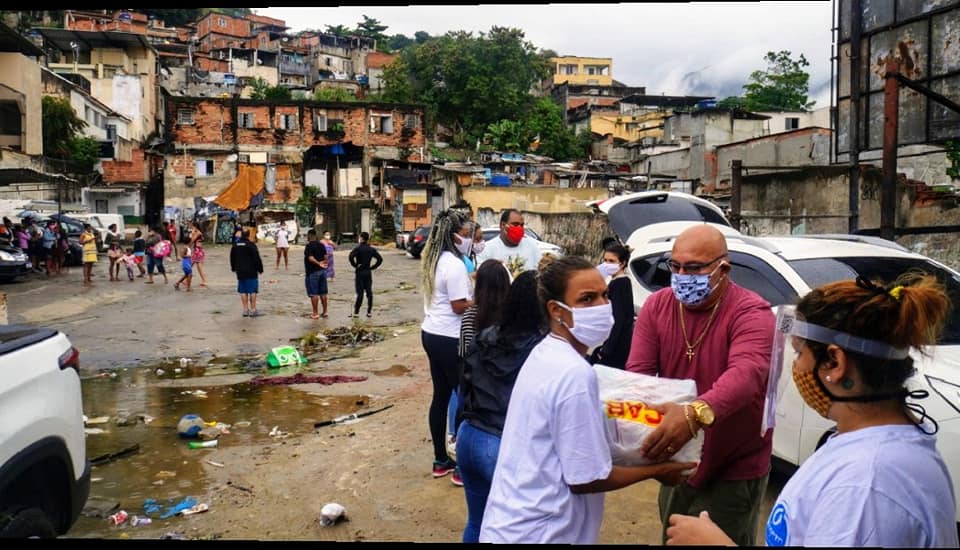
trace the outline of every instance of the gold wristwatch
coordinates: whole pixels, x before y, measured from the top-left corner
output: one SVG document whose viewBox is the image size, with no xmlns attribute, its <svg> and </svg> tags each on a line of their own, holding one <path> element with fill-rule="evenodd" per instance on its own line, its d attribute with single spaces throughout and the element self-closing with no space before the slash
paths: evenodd
<svg viewBox="0 0 960 550">
<path fill-rule="evenodd" d="M 714 411 L 712 409 L 709 404 L 702 400 L 699 399 L 692 402 L 691 405 L 694 411 L 696 420 L 699 424 L 705 427 L 709 427 L 714 423 L 715 419 Z"/>
</svg>

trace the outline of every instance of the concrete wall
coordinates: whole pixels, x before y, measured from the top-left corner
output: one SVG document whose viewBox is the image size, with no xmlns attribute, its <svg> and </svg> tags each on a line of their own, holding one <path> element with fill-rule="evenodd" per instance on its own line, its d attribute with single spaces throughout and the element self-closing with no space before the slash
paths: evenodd
<svg viewBox="0 0 960 550">
<path fill-rule="evenodd" d="M 42 86 L 40 65 L 33 60 L 18 53 L 10 53 L 0 52 L 0 84 L 10 89 L 0 89 L 3 99 L 16 100 L 24 117 L 22 128 L 24 133 L 23 142 L 20 147 L 21 151 L 29 155 L 43 155 L 42 145 L 41 92 Z"/>
<path fill-rule="evenodd" d="M 562 213 L 591 212 L 584 204 L 589 201 L 607 198 L 609 193 L 606 188 L 590 188 L 560 189 L 552 187 L 509 187 L 505 188 L 489 186 L 469 186 L 460 189 L 460 195 L 475 211 L 481 208 L 491 209 L 498 213 L 507 208 L 514 208 L 524 211 L 543 213 Z"/>
<path fill-rule="evenodd" d="M 111 193 L 99 193 L 95 191 L 91 192 L 90 188 L 83 188 L 81 191 L 81 202 L 91 212 L 96 212 L 96 200 L 107 200 L 107 210 L 103 213 L 121 213 L 126 215 L 143 216 L 145 204 L 144 206 L 140 191 L 133 190 L 125 191 L 121 193 L 109 192 Z M 121 207 L 130 207 L 132 211 L 125 208 L 123 212 L 119 211 Z"/>
<path fill-rule="evenodd" d="M 721 146 L 716 148 L 718 172 L 715 183 L 722 186 L 728 184 L 731 177 L 731 161 L 740 159 L 745 166 L 779 166 L 788 167 L 792 166 L 827 165 L 829 161 L 831 134 L 830 130 L 819 128 L 810 129 L 762 137 L 736 144 Z M 762 173 L 762 171 L 750 170 L 751 174 Z"/>
<path fill-rule="evenodd" d="M 830 122 L 829 106 L 811 111 L 758 111 L 757 114 L 765 115 L 771 118 L 763 122 L 765 135 L 788 131 L 786 127 L 786 118 L 798 118 L 798 129 L 812 127 L 830 128 Z"/>
<path fill-rule="evenodd" d="M 846 166 L 827 166 L 799 170 L 795 172 L 749 176 L 745 177 L 742 192 L 743 233 L 753 235 L 770 235 L 848 233 L 848 174 Z M 897 190 L 896 227 L 917 227 L 943 225 L 960 225 L 960 209 L 956 208 L 957 198 L 931 199 L 931 194 L 916 186 L 900 184 Z M 896 241 L 904 246 L 960 269 L 960 241 L 955 234 L 935 234 L 897 237 Z M 880 171 L 870 167 L 861 169 L 860 214 L 860 228 L 879 228 L 880 220 L 879 190 L 882 177 Z"/>
<path fill-rule="evenodd" d="M 690 179 L 691 151 L 689 148 L 685 148 L 649 156 L 645 162 L 641 162 L 636 170 L 640 173 L 664 174 L 674 176 L 678 179 Z"/>
</svg>

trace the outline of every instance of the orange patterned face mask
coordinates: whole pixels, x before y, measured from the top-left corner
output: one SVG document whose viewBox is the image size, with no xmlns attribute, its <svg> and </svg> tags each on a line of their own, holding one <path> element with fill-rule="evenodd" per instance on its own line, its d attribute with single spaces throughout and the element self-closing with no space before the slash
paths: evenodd
<svg viewBox="0 0 960 550">
<path fill-rule="evenodd" d="M 793 380 L 804 402 L 814 410 L 822 417 L 826 418 L 833 401 L 830 396 L 828 396 L 815 376 L 816 366 L 814 369 L 802 372 L 794 368 L 792 371 Z"/>
</svg>

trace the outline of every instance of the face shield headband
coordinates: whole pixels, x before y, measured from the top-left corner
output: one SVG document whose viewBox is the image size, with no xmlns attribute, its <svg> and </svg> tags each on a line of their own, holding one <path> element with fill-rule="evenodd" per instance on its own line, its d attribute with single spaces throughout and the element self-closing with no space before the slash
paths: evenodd
<svg viewBox="0 0 960 550">
<path fill-rule="evenodd" d="M 781 305 L 777 309 L 774 338 L 771 354 L 771 360 L 761 433 L 774 426 L 778 389 L 784 365 L 789 338 L 797 337 L 827 345 L 833 344 L 848 351 L 884 360 L 902 360 L 909 357 L 909 348 L 900 348 L 878 341 L 859 337 L 797 319 L 796 306 L 790 305 Z M 894 399 L 902 399 L 906 408 L 920 416 L 915 425 L 925 433 L 936 433 L 938 427 L 936 422 L 926 414 L 923 407 L 915 403 L 906 403 L 906 398 L 921 399 L 928 397 L 928 392 L 921 390 L 909 391 L 905 389 L 892 393 L 852 396 L 836 396 L 829 391 L 817 375 L 820 365 L 814 365 L 813 377 L 820 390 L 833 402 L 870 402 Z M 924 418 L 929 418 L 933 426 L 933 432 L 927 432 L 922 426 Z"/>
</svg>

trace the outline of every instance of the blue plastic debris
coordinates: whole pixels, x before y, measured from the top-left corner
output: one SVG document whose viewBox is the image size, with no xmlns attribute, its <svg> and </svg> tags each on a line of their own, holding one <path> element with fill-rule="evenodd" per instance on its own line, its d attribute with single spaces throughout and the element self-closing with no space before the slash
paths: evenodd
<svg viewBox="0 0 960 550">
<path fill-rule="evenodd" d="M 151 514 L 160 512 L 162 508 L 160 504 L 154 499 L 145 499 L 143 506 L 144 513 L 148 515 Z"/>
<path fill-rule="evenodd" d="M 174 506 L 168 508 L 160 517 L 160 519 L 166 519 L 175 515 L 182 511 L 190 508 L 197 504 L 196 500 L 190 497 L 186 497 Z"/>
</svg>

